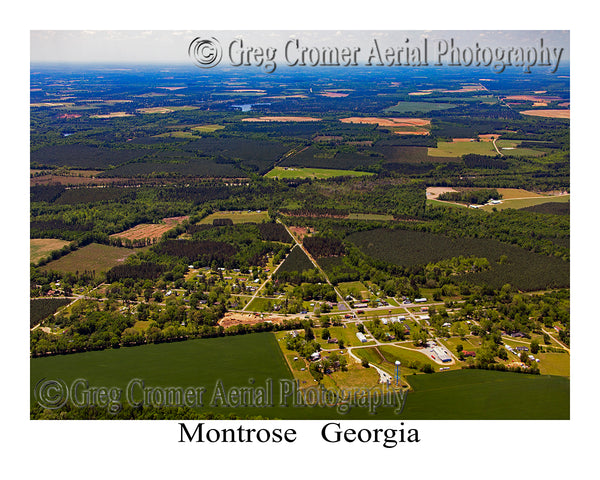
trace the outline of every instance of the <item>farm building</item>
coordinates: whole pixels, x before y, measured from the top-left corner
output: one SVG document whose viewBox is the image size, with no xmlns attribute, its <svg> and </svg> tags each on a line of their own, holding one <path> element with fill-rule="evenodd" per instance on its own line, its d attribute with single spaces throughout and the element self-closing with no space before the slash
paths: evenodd
<svg viewBox="0 0 600 480">
<path fill-rule="evenodd" d="M 427 299 L 425 298 L 416 298 L 414 301 L 414 303 L 423 303 L 427 301 Z"/>
<path fill-rule="evenodd" d="M 361 302 L 363 303 L 358 303 L 354 304 L 354 308 L 366 308 L 368 307 L 368 303 L 367 303 Z"/>
<path fill-rule="evenodd" d="M 357 332 L 356 335 L 360 342 L 364 343 L 367 342 L 367 338 L 366 337 L 363 333 L 359 332 Z"/>
<path fill-rule="evenodd" d="M 450 356 L 446 351 L 439 347 L 435 347 L 434 346 L 433 351 L 442 362 L 448 362 L 452 361 Z"/>
</svg>

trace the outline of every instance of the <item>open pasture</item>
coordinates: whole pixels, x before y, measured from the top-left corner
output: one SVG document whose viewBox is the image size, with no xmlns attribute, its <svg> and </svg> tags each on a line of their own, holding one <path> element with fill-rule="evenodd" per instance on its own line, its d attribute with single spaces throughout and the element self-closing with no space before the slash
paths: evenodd
<svg viewBox="0 0 600 480">
<path fill-rule="evenodd" d="M 494 156 L 498 154 L 494 148 L 493 143 L 484 141 L 482 142 L 467 142 L 463 141 L 453 142 L 445 142 L 439 141 L 437 148 L 428 148 L 428 155 L 435 157 L 459 157 L 468 154 L 474 154 Z"/>
<path fill-rule="evenodd" d="M 502 203 L 495 205 L 487 205 L 480 208 L 485 211 L 492 211 L 494 207 L 498 210 L 501 210 L 509 208 L 520 209 L 552 202 L 553 203 L 566 203 L 570 202 L 570 194 L 565 195 L 543 196 L 527 198 L 519 198 L 503 200 Z"/>
<path fill-rule="evenodd" d="M 373 175 L 375 173 L 358 171 L 332 169 L 310 168 L 275 167 L 264 176 L 270 178 L 288 179 L 297 178 L 303 179 L 307 178 L 318 179 L 323 179 L 342 176 L 358 176 Z"/>
<path fill-rule="evenodd" d="M 55 271 L 75 273 L 75 272 L 94 271 L 98 274 L 103 271 L 107 271 L 114 266 L 122 264 L 127 257 L 139 251 L 139 249 L 133 249 L 117 247 L 92 243 L 70 253 L 54 261 L 50 262 L 43 267 L 44 270 L 49 271 L 55 270 Z"/>
<path fill-rule="evenodd" d="M 67 245 L 71 242 L 59 239 L 48 239 L 45 238 L 41 239 L 30 239 L 30 262 L 35 263 L 48 256 L 52 251 L 59 250 L 66 245 Z"/>
<path fill-rule="evenodd" d="M 260 223 L 268 220 L 269 216 L 267 211 L 225 211 L 221 212 L 216 212 L 202 219 L 198 224 L 213 224 L 213 220 L 220 219 L 231 219 L 234 224 L 243 223 Z"/>
</svg>

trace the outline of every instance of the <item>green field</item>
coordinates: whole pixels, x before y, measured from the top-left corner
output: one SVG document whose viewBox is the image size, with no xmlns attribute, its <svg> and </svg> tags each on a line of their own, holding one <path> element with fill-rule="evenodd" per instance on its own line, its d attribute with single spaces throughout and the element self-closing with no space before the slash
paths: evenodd
<svg viewBox="0 0 600 480">
<path fill-rule="evenodd" d="M 30 239 L 30 262 L 35 263 L 48 256 L 52 251 L 59 250 L 64 246 L 69 244 L 71 242 L 67 241 L 58 239 Z"/>
<path fill-rule="evenodd" d="M 497 146 L 504 155 L 509 156 L 541 156 L 545 153 L 542 151 L 529 148 L 517 148 L 523 140 L 497 140 L 496 143 Z"/>
<path fill-rule="evenodd" d="M 429 375 L 414 375 L 407 378 L 414 390 L 409 396 L 402 417 L 409 419 L 568 419 L 570 415 L 570 383 L 568 379 L 556 376 L 519 374 L 482 370 L 459 370 Z"/>
<path fill-rule="evenodd" d="M 367 288 L 362 282 L 358 281 L 354 281 L 352 282 L 342 282 L 338 284 L 338 288 L 340 292 L 343 296 L 351 295 L 358 300 L 363 299 L 370 299 L 370 293 Z"/>
<path fill-rule="evenodd" d="M 211 124 L 208 125 L 204 125 L 193 127 L 192 126 L 192 130 L 203 132 L 207 132 L 211 133 L 218 130 L 226 128 L 223 125 Z"/>
<path fill-rule="evenodd" d="M 474 154 L 495 156 L 497 153 L 492 142 L 487 142 L 483 141 L 477 142 L 445 142 L 439 141 L 437 147 L 438 148 L 428 148 L 428 155 L 435 157 L 459 157 L 468 154 Z"/>
<path fill-rule="evenodd" d="M 83 353 L 34 359 L 30 361 L 30 382 L 33 402 L 33 390 L 41 379 L 62 379 L 68 386 L 77 378 L 87 379 L 90 387 L 115 387 L 123 390 L 132 379 L 142 379 L 146 387 L 205 387 L 207 392 L 200 410 L 221 413 L 231 412 L 240 416 L 257 415 L 274 418 L 303 419 L 307 418 L 320 419 L 340 418 L 355 419 L 388 419 L 398 418 L 391 409 L 380 409 L 377 416 L 372 416 L 364 409 L 355 408 L 345 415 L 340 415 L 328 408 L 291 407 L 279 406 L 277 380 L 292 378 L 274 334 L 266 333 L 240 336 L 197 340 Z M 569 417 L 569 381 L 564 377 L 538 376 L 479 370 L 461 370 L 429 375 L 409 375 L 407 379 L 414 390 L 408 396 L 402 419 L 544 419 Z M 264 386 L 267 379 L 273 379 L 275 406 L 262 408 L 230 408 L 209 406 L 218 378 L 226 388 L 248 386 L 250 377 L 255 380 L 254 385 Z M 134 400 L 139 401 L 140 390 L 134 390 Z"/>
<path fill-rule="evenodd" d="M 231 219 L 234 224 L 243 223 L 261 223 L 269 219 L 268 212 L 266 211 L 232 211 L 230 212 L 216 212 L 202 219 L 198 224 L 212 224 L 214 219 Z"/>
<path fill-rule="evenodd" d="M 440 366 L 425 355 L 416 351 L 409 350 L 391 345 L 383 345 L 376 348 L 374 347 L 354 349 L 353 353 L 361 358 L 365 358 L 371 363 L 387 371 L 393 375 L 395 371 L 395 361 L 398 360 L 402 362 L 402 376 L 416 372 L 416 370 L 408 367 L 409 362 L 418 362 L 423 365 L 429 364 L 437 371 Z M 406 378 L 410 383 L 412 377 Z"/>
<path fill-rule="evenodd" d="M 58 259 L 47 264 L 43 268 L 48 271 L 52 270 L 57 271 L 74 273 L 78 271 L 81 273 L 85 271 L 94 271 L 98 274 L 103 271 L 106 271 L 116 265 L 122 264 L 127 257 L 142 250 L 140 249 L 131 249 L 98 244 L 93 243 L 72 252 Z"/>
<path fill-rule="evenodd" d="M 246 311 L 257 312 L 272 312 L 273 306 L 279 302 L 275 299 L 269 299 L 256 296 L 251 302 Z"/>
<path fill-rule="evenodd" d="M 487 205 L 480 208 L 485 211 L 492 211 L 494 207 L 498 210 L 502 210 L 508 208 L 518 209 L 552 202 L 561 203 L 565 203 L 570 202 L 570 195 L 561 195 L 559 196 L 533 197 L 531 198 L 513 199 L 502 200 L 502 204 L 492 205 Z"/>
<path fill-rule="evenodd" d="M 306 179 L 304 178 L 323 179 L 342 176 L 364 176 L 373 175 L 375 173 L 349 170 L 327 169 L 318 168 L 282 167 L 275 167 L 264 176 L 270 178 L 288 179 L 297 178 Z"/>
<path fill-rule="evenodd" d="M 383 110 L 387 113 L 401 114 L 415 112 L 423 112 L 425 113 L 433 111 L 444 110 L 456 107 L 456 104 L 446 103 L 420 102 L 402 101 L 396 105 Z"/>
</svg>

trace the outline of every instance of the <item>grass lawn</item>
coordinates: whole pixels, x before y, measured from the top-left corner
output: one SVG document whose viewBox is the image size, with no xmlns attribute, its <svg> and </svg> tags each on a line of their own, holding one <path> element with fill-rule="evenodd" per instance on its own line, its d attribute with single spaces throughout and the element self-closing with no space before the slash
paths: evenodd
<svg viewBox="0 0 600 480">
<path fill-rule="evenodd" d="M 279 302 L 274 299 L 270 299 L 259 297 L 255 297 L 251 302 L 246 311 L 263 312 L 269 312 L 272 310 L 272 306 Z"/>
<path fill-rule="evenodd" d="M 42 270 L 49 271 L 72 272 L 70 273 L 89 271 L 95 271 L 97 276 L 101 272 L 106 271 L 114 266 L 122 264 L 128 256 L 142 251 L 144 249 L 131 249 L 98 244 L 92 243 L 45 265 Z"/>
<path fill-rule="evenodd" d="M 438 148 L 428 148 L 428 155 L 435 157 L 459 157 L 466 154 L 474 154 L 495 156 L 497 153 L 493 146 L 492 142 L 486 142 L 482 141 L 478 142 L 445 142 L 439 141 L 437 147 Z"/>
<path fill-rule="evenodd" d="M 570 377 L 570 354 L 566 353 L 539 353 L 534 356 L 540 360 L 538 365 L 542 374 L 556 375 L 559 376 Z"/>
<path fill-rule="evenodd" d="M 374 173 L 349 170 L 326 169 L 318 168 L 280 167 L 275 167 L 263 176 L 269 178 L 277 178 L 282 179 L 303 178 L 323 179 L 342 176 L 365 176 L 374 175 Z"/>
<path fill-rule="evenodd" d="M 57 239 L 30 239 L 30 262 L 35 263 L 48 256 L 52 251 L 59 250 L 64 246 L 70 244 L 71 242 L 63 240 Z"/>
<path fill-rule="evenodd" d="M 198 224 L 212 224 L 214 219 L 222 219 L 227 218 L 232 220 L 234 224 L 241 223 L 247 223 L 251 222 L 258 223 L 268 220 L 269 216 L 267 211 L 230 211 L 228 212 L 216 212 L 202 219 Z"/>
<path fill-rule="evenodd" d="M 370 295 L 368 289 L 362 282 L 358 281 L 351 282 L 342 282 L 338 284 L 338 288 L 340 292 L 344 297 L 348 295 L 352 295 L 359 300 L 360 299 L 366 299 L 370 298 Z"/>
<path fill-rule="evenodd" d="M 395 369 L 394 364 L 396 360 L 400 360 L 404 366 L 403 370 L 410 370 L 406 365 L 412 361 L 417 361 L 423 364 L 431 364 L 435 370 L 439 370 L 439 365 L 434 362 L 426 355 L 417 351 L 409 350 L 391 345 L 383 345 L 379 347 L 379 351 L 383 354 L 390 368 Z"/>
</svg>

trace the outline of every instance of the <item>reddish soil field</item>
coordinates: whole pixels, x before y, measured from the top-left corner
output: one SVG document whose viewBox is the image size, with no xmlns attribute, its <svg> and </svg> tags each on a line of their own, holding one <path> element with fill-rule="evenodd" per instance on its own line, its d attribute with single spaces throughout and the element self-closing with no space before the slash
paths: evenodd
<svg viewBox="0 0 600 480">
<path fill-rule="evenodd" d="M 397 130 L 399 131 L 394 131 L 395 134 L 404 135 L 428 135 L 431 133 L 430 132 L 426 130 L 412 131 L 405 131 Z"/>
<path fill-rule="evenodd" d="M 263 322 L 268 321 L 279 324 L 283 322 L 283 317 L 275 315 L 266 315 L 262 317 L 258 315 L 241 313 L 227 312 L 223 318 L 219 320 L 218 324 L 226 329 L 232 326 L 241 324 L 246 325 L 252 325 Z"/>
<path fill-rule="evenodd" d="M 244 118 L 242 121 L 253 122 L 306 122 L 321 121 L 321 118 L 308 117 L 286 116 L 277 117 L 275 116 L 265 116 L 261 117 Z"/>
<path fill-rule="evenodd" d="M 162 236 L 163 234 L 171 229 L 179 223 L 189 218 L 188 216 L 183 216 L 179 217 L 174 217 L 164 218 L 162 224 L 140 224 L 128 230 L 115 234 L 110 237 L 127 239 L 134 241 L 150 238 L 154 242 Z"/>
<path fill-rule="evenodd" d="M 479 136 L 480 140 L 484 141 L 488 141 L 490 142 L 500 137 L 500 135 L 498 134 L 479 134 Z"/>
<path fill-rule="evenodd" d="M 308 233 L 307 228 L 305 227 L 290 226 L 289 229 L 300 242 L 302 242 L 303 237 L 307 235 Z"/>
<path fill-rule="evenodd" d="M 371 124 L 377 124 L 381 126 L 399 127 L 406 126 L 423 126 L 430 125 L 430 120 L 418 118 L 398 118 L 392 117 L 388 118 L 366 117 L 347 117 L 349 118 L 340 119 L 341 122 L 346 123 Z"/>
<path fill-rule="evenodd" d="M 549 109 L 547 110 L 531 110 L 521 111 L 520 113 L 524 115 L 536 116 L 549 118 L 553 118 L 570 119 L 570 110 L 564 109 L 566 110 L 555 110 Z"/>
<path fill-rule="evenodd" d="M 560 100 L 560 98 L 558 97 L 554 97 L 548 96 L 544 97 L 529 95 L 513 95 L 505 97 L 505 100 L 518 100 L 534 102 L 544 102 L 556 100 Z"/>
<path fill-rule="evenodd" d="M 30 178 L 30 186 L 47 185 L 98 185 L 114 183 L 126 179 L 110 178 L 96 178 L 81 176 L 46 175 Z"/>
<path fill-rule="evenodd" d="M 334 98 L 346 97 L 350 94 L 345 93 L 333 92 L 325 92 L 320 94 L 318 94 L 325 97 Z"/>
</svg>

